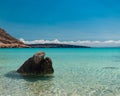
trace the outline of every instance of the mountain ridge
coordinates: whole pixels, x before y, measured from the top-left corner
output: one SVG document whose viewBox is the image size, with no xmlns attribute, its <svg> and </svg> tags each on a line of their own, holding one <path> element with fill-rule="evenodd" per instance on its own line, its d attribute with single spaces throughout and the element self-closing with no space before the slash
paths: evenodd
<svg viewBox="0 0 120 96">
<path fill-rule="evenodd" d="M 51 43 L 46 43 L 44 44 L 26 44 L 29 46 L 33 48 L 91 48 L 87 46 L 71 45 L 69 44 L 65 44 Z"/>
<path fill-rule="evenodd" d="M 13 37 L 4 30 L 5 29 L 0 28 L 0 48 L 15 48 L 13 47 L 17 48 L 21 48 L 26 47 L 24 48 L 28 47 L 30 47 L 24 44 L 24 43 L 19 40 L 17 40 L 17 39 Z"/>
</svg>

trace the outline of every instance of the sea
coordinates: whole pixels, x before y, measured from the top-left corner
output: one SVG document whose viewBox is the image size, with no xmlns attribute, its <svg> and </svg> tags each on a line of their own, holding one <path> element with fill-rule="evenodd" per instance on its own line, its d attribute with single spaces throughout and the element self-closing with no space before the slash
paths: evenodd
<svg viewBox="0 0 120 96">
<path fill-rule="evenodd" d="M 0 96 L 120 96 L 120 48 L 1 48 L 0 51 Z M 46 57 L 50 57 L 52 60 L 54 70 L 54 74 L 42 76 L 23 76 L 15 71 L 25 62 L 25 61 L 36 53 L 42 51 L 46 53 Z"/>
</svg>

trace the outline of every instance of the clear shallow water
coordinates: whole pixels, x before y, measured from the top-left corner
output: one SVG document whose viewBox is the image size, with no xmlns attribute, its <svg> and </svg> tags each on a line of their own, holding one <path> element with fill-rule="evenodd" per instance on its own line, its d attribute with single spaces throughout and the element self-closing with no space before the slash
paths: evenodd
<svg viewBox="0 0 120 96">
<path fill-rule="evenodd" d="M 120 49 L 118 48 L 96 48 L 84 49 L 64 48 L 42 48 L 27 48 L 22 48 L 20 49 L 0 49 L 0 96 L 120 96 Z M 45 51 L 47 56 L 52 58 L 53 64 L 53 65 L 55 72 L 52 76 L 36 77 L 29 76 L 25 77 L 24 77 L 19 74 L 15 72 L 24 62 L 24 61 L 30 57 L 35 53 L 40 51 Z"/>
</svg>

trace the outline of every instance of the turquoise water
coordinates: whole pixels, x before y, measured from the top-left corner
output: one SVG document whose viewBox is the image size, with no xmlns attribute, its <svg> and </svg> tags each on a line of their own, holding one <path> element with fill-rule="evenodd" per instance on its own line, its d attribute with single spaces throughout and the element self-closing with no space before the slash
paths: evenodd
<svg viewBox="0 0 120 96">
<path fill-rule="evenodd" d="M 0 96 L 120 96 L 120 49 L 118 48 L 97 48 L 84 49 L 75 48 L 77 49 L 71 48 L 41 48 L 20 48 L 16 49 L 12 48 L 14 49 L 0 49 Z M 46 52 L 46 55 L 52 59 L 55 72 L 53 75 L 49 76 L 40 77 L 36 77 L 30 76 L 24 77 L 19 74 L 15 72 L 24 62 L 24 61 L 30 57 L 35 53 L 40 51 L 42 51 Z"/>
</svg>

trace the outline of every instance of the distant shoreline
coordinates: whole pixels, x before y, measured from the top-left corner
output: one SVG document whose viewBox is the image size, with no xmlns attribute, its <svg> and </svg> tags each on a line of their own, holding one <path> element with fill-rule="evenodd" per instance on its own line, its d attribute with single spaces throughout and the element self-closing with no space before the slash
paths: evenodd
<svg viewBox="0 0 120 96">
<path fill-rule="evenodd" d="M 82 46 L 76 45 L 62 44 L 48 43 L 44 44 L 26 44 L 26 45 L 31 47 L 29 48 L 90 48 L 92 47 L 86 46 Z"/>
</svg>

